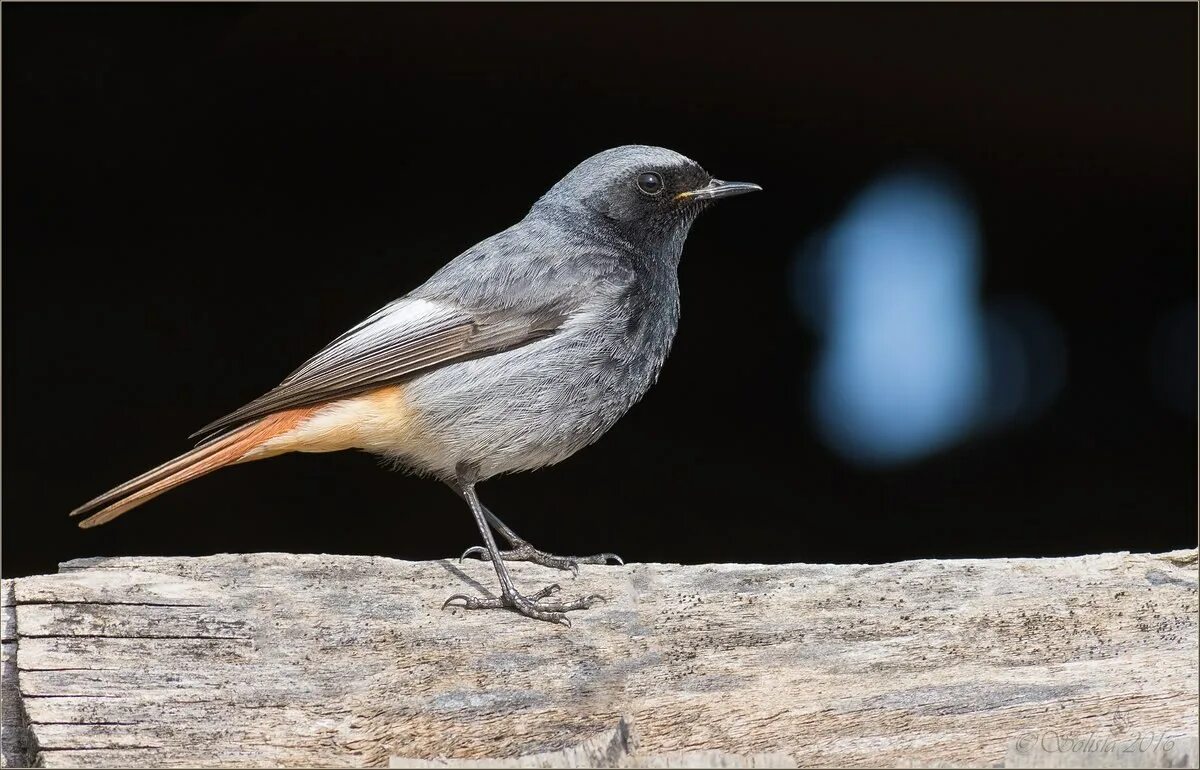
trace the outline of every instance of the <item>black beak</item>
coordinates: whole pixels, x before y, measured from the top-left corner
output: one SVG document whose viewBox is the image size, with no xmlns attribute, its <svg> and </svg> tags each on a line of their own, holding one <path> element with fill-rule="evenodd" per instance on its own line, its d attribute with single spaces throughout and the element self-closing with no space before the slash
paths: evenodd
<svg viewBox="0 0 1200 770">
<path fill-rule="evenodd" d="M 681 193 L 676 196 L 676 200 L 696 201 L 713 200 L 734 196 L 756 191 L 761 191 L 761 187 L 757 184 L 742 182 L 729 182 L 714 178 L 705 187 Z"/>
</svg>

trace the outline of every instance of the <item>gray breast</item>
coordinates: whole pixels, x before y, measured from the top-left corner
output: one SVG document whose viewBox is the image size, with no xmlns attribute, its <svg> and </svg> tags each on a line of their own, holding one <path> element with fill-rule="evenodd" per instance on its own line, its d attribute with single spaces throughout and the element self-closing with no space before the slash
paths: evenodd
<svg viewBox="0 0 1200 770">
<path fill-rule="evenodd" d="M 599 287 L 556 334 L 535 343 L 487 357 L 450 365 L 417 377 L 408 384 L 406 395 L 423 426 L 421 446 L 398 448 L 399 460 L 419 471 L 449 479 L 457 462 L 478 463 L 481 478 L 508 472 L 533 469 L 561 461 L 601 437 L 652 386 L 666 358 L 677 327 L 679 312 L 677 281 L 672 270 L 669 277 Z"/>
</svg>

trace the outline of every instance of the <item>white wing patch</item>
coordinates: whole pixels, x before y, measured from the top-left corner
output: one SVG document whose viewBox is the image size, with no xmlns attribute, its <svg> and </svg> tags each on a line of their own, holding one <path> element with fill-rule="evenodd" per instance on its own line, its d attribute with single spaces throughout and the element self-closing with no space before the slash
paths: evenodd
<svg viewBox="0 0 1200 770">
<path fill-rule="evenodd" d="M 347 364 L 359 361 L 359 357 L 385 346 L 390 347 L 402 340 L 415 340 L 444 329 L 469 323 L 471 319 L 462 310 L 446 304 L 427 300 L 403 298 L 388 304 L 336 339 L 281 382 L 281 386 L 295 382 L 323 369 L 342 368 Z"/>
</svg>

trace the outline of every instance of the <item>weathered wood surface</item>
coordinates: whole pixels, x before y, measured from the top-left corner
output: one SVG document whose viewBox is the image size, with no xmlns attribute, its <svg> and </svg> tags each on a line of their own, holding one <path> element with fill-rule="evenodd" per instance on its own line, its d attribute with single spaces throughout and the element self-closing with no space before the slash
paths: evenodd
<svg viewBox="0 0 1200 770">
<path fill-rule="evenodd" d="M 4 763 L 36 761 L 48 767 L 151 766 L 386 766 L 391 758 L 499 758 L 558 751 L 612 730 L 624 714 L 634 719 L 645 756 L 685 751 L 786 754 L 801 766 L 997 766 L 1021 737 L 1170 735 L 1186 739 L 1197 734 L 1197 556 L 1191 550 L 1155 555 L 1108 554 L 1075 558 L 925 561 L 880 565 L 675 565 L 583 566 L 578 579 L 525 563 L 512 568 L 519 584 L 531 590 L 553 580 L 563 581 L 563 596 L 596 592 L 612 600 L 574 617 L 569 629 L 501 613 L 439 609 L 450 592 L 493 590 L 491 567 L 481 562 L 404 562 L 382 558 L 271 554 L 81 560 L 63 565 L 59 574 L 4 581 Z"/>
<path fill-rule="evenodd" d="M 443 759 L 425 760 L 408 757 L 392 757 L 388 767 L 422 770 L 437 768 L 455 768 L 459 770 L 481 770 L 488 768 L 792 768 L 797 766 L 790 756 L 778 753 L 765 753 L 746 756 L 710 751 L 693 751 L 654 755 L 641 752 L 640 738 L 631 718 L 623 717 L 613 729 L 587 739 L 578 745 L 556 751 L 522 755 L 514 758 L 502 759 Z"/>
</svg>

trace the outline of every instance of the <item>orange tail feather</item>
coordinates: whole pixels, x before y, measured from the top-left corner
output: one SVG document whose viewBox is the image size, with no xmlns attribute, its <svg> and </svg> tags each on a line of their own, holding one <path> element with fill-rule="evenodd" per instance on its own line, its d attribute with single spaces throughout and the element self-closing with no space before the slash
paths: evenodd
<svg viewBox="0 0 1200 770">
<path fill-rule="evenodd" d="M 246 455 L 269 440 L 293 429 L 314 411 L 311 407 L 281 412 L 261 419 L 220 438 L 204 444 L 113 489 L 72 511 L 70 515 L 75 516 L 95 511 L 78 525 L 84 528 L 98 526 L 174 488 L 225 466 L 260 458 Z"/>
</svg>

